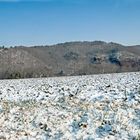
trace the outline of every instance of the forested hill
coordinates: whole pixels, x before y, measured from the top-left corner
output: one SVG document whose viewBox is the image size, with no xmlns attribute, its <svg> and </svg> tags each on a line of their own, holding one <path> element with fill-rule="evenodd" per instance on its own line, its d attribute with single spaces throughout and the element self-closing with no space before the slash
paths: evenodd
<svg viewBox="0 0 140 140">
<path fill-rule="evenodd" d="M 11 48 L 0 47 L 0 79 L 26 78 L 48 77 L 53 76 L 57 76 L 78 75 L 84 75 L 93 74 L 108 73 L 129 72 L 140 71 L 140 45 L 134 46 L 123 46 L 123 45 L 111 42 L 112 43 L 108 43 L 101 41 L 95 41 L 91 42 L 86 41 L 82 42 L 69 42 L 48 46 L 36 46 L 30 47 L 22 46 Z"/>
</svg>

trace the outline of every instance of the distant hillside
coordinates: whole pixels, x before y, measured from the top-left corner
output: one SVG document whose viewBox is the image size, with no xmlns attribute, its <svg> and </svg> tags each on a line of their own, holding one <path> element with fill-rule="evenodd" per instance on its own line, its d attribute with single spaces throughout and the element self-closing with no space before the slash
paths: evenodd
<svg viewBox="0 0 140 140">
<path fill-rule="evenodd" d="M 55 76 L 78 75 L 96 74 L 103 73 L 114 73 L 123 72 L 140 71 L 140 46 L 125 46 L 115 43 L 107 43 L 102 41 L 98 41 L 90 42 L 84 41 L 86 42 L 68 42 L 50 46 L 43 46 L 25 47 L 21 46 L 14 48 L 0 48 L 0 79 L 26 78 L 42 77 Z"/>
</svg>

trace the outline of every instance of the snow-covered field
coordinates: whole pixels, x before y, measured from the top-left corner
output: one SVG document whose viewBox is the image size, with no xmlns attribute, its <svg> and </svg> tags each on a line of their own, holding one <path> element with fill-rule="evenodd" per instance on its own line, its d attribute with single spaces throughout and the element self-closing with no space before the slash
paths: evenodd
<svg viewBox="0 0 140 140">
<path fill-rule="evenodd" d="M 140 137 L 140 72 L 135 73 L 110 74 L 102 75 L 91 75 L 87 76 L 65 77 L 53 78 L 35 79 L 13 80 L 1 80 L 0 83 L 0 139 L 15 140 L 89 140 L 112 139 L 112 140 L 139 139 Z"/>
</svg>

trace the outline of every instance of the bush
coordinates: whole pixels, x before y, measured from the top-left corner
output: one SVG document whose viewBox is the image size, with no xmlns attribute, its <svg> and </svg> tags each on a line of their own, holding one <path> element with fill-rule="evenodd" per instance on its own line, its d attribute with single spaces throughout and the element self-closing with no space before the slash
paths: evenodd
<svg viewBox="0 0 140 140">
<path fill-rule="evenodd" d="M 101 63 L 99 58 L 93 57 L 91 58 L 90 59 L 90 63 L 95 64 L 100 64 Z"/>
<path fill-rule="evenodd" d="M 70 52 L 66 53 L 63 57 L 67 60 L 77 60 L 78 58 L 78 54 L 74 52 Z"/>
</svg>

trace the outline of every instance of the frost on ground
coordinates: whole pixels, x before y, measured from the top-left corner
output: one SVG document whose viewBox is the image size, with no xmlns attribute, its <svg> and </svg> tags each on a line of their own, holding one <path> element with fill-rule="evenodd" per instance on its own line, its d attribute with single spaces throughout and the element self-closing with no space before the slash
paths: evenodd
<svg viewBox="0 0 140 140">
<path fill-rule="evenodd" d="M 88 76 L 67 77 L 55 78 L 35 79 L 13 80 L 6 80 L 0 81 L 0 139 L 15 140 L 76 140 L 91 140 L 110 139 L 114 140 L 117 139 L 121 140 L 130 139 L 140 139 L 140 72 L 132 73 L 112 74 Z"/>
</svg>

